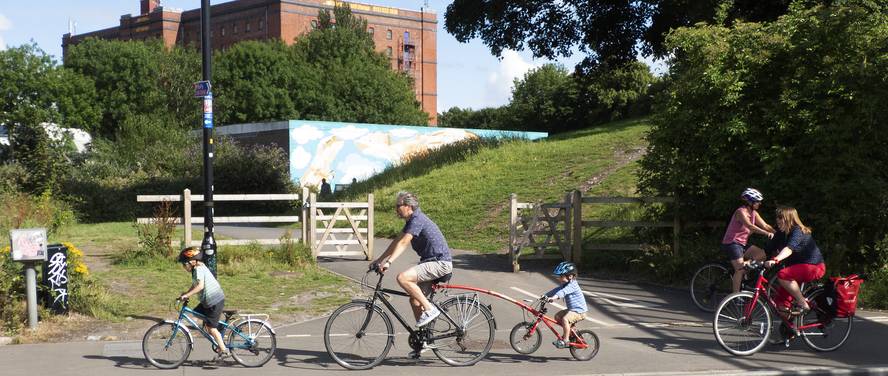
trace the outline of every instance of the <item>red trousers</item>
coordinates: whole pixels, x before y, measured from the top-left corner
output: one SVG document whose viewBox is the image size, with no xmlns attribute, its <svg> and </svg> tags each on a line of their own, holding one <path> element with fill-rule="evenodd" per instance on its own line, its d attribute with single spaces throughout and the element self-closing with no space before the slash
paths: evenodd
<svg viewBox="0 0 888 376">
<path fill-rule="evenodd" d="M 825 274 L 826 269 L 824 262 L 819 264 L 798 264 L 786 267 L 780 270 L 777 275 L 777 278 L 783 280 L 793 280 L 799 283 L 804 283 L 813 281 L 822 278 Z M 776 295 L 774 300 L 778 307 L 789 307 L 793 298 L 781 285 L 776 291 Z"/>
</svg>

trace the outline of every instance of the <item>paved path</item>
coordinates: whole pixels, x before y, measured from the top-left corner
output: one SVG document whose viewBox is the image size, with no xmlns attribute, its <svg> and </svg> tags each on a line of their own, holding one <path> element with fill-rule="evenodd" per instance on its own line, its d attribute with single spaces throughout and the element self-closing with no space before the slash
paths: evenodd
<svg viewBox="0 0 888 376">
<path fill-rule="evenodd" d="M 728 355 L 715 342 L 709 323 L 710 317 L 693 307 L 685 291 L 623 282 L 581 278 L 581 284 L 587 293 L 590 320 L 582 322 L 580 326 L 595 330 L 603 343 L 597 358 L 584 362 L 574 361 L 566 350 L 559 350 L 550 345 L 553 337 L 549 332 L 543 335 L 543 344 L 537 353 L 528 356 L 516 354 L 508 344 L 508 333 L 512 326 L 523 320 L 522 311 L 510 303 L 490 297 L 484 298 L 491 304 L 497 323 L 497 339 L 488 358 L 471 368 L 454 368 L 446 365 L 429 353 L 417 361 L 406 358 L 409 351 L 402 329 L 396 337 L 395 345 L 385 362 L 372 370 L 359 372 L 368 375 L 461 375 L 469 372 L 479 375 L 584 375 L 588 374 L 655 375 L 718 375 L 861 374 L 888 374 L 888 314 L 862 311 L 855 320 L 851 338 L 840 350 L 830 353 L 816 353 L 797 340 L 790 348 L 772 346 L 753 356 L 741 358 Z M 278 350 L 274 359 L 262 368 L 248 370 L 229 362 L 217 366 L 206 362 L 211 358 L 206 341 L 199 341 L 187 364 L 174 371 L 159 371 L 145 363 L 138 342 L 98 342 L 0 346 L 0 375 L 138 375 L 157 374 L 196 375 L 201 374 L 228 375 L 250 373 L 261 375 L 325 374 L 347 372 L 331 361 L 324 349 L 322 334 L 326 317 L 297 323 L 275 323 L 278 336 Z M 524 263 L 522 273 L 511 273 L 505 257 L 457 251 L 454 258 L 456 270 L 452 283 L 492 289 L 515 298 L 532 298 L 551 288 L 555 283 L 548 275 L 552 264 Z M 363 260 L 321 259 L 321 266 L 359 281 L 365 274 L 367 262 Z M 396 288 L 393 275 L 415 263 L 415 255 L 407 252 L 393 267 L 385 281 L 386 286 Z M 406 300 L 395 297 L 395 302 L 400 312 L 409 313 Z M 376 252 L 381 252 L 388 244 L 387 240 L 379 239 Z"/>
</svg>

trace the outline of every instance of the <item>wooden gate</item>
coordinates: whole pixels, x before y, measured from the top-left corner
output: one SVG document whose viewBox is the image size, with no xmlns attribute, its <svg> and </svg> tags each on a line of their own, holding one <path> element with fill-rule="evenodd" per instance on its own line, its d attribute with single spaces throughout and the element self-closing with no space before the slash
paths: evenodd
<svg viewBox="0 0 888 376">
<path fill-rule="evenodd" d="M 309 213 L 308 244 L 310 245 L 313 257 L 326 256 L 340 257 L 347 256 L 362 256 L 369 261 L 373 256 L 374 223 L 373 218 L 373 212 L 374 201 L 373 194 L 368 194 L 368 202 L 318 202 L 316 193 L 311 193 L 308 208 Z M 348 250 L 351 245 L 358 245 L 359 250 Z M 333 249 L 325 249 L 325 246 L 333 246 Z M 365 223 L 366 227 L 360 227 Z"/>
<path fill-rule="evenodd" d="M 520 271 L 519 259 L 573 259 L 571 243 L 573 226 L 571 224 L 573 212 L 571 202 L 572 196 L 569 192 L 565 197 L 563 202 L 549 203 L 518 203 L 516 193 L 510 196 L 510 256 L 513 272 Z M 522 248 L 532 248 L 534 253 L 522 255 Z"/>
</svg>

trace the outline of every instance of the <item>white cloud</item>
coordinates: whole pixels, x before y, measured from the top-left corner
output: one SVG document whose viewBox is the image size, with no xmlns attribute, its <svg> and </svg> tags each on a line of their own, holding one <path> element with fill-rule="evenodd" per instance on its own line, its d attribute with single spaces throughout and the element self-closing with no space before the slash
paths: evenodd
<svg viewBox="0 0 888 376">
<path fill-rule="evenodd" d="M 541 65 L 526 61 L 521 55 L 514 51 L 510 50 L 505 50 L 502 54 L 502 59 L 499 63 L 498 70 L 490 74 L 488 77 L 486 92 L 487 106 L 498 106 L 504 103 L 508 103 L 508 98 L 510 97 L 514 79 L 523 77 L 526 72 Z"/>
<path fill-rule="evenodd" d="M 293 150 L 290 156 L 290 163 L 292 167 L 298 170 L 304 169 L 308 166 L 312 159 L 312 155 L 308 152 L 301 145 Z"/>
<path fill-rule="evenodd" d="M 12 24 L 10 20 L 2 14 L 0 14 L 0 32 L 2 32 L 8 30 L 12 28 Z M 6 46 L 5 42 L 2 35 L 0 35 L 0 50 L 5 50 Z"/>
<path fill-rule="evenodd" d="M 329 132 L 341 139 L 346 140 L 351 140 L 359 138 L 370 132 L 365 128 L 359 128 L 352 125 L 347 126 L 342 128 L 335 128 Z"/>
<path fill-rule="evenodd" d="M 292 129 L 290 133 L 291 140 L 301 145 L 304 145 L 312 141 L 321 139 L 325 134 L 319 130 L 315 127 L 307 124 L 305 124 L 297 128 Z"/>
<path fill-rule="evenodd" d="M 385 167 L 384 163 L 377 162 L 363 157 L 356 153 L 352 153 L 337 165 L 336 170 L 344 176 L 336 182 L 347 184 L 351 183 L 352 179 L 363 180 L 370 177 L 376 173 L 382 171 Z"/>
<path fill-rule="evenodd" d="M 395 128 L 397 129 L 390 130 L 389 133 L 392 136 L 396 138 L 408 138 L 416 136 L 418 133 L 418 131 L 413 129 L 405 128 Z"/>
</svg>

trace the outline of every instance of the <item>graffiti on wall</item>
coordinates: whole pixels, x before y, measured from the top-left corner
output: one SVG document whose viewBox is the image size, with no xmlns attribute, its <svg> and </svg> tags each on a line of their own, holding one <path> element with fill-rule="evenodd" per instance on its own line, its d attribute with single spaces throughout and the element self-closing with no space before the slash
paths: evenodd
<svg viewBox="0 0 888 376">
<path fill-rule="evenodd" d="M 353 179 L 360 181 L 382 171 L 389 166 L 398 164 L 413 155 L 451 143 L 473 138 L 486 137 L 500 137 L 523 138 L 533 140 L 546 137 L 548 133 L 407 126 L 293 120 L 289 124 L 290 172 L 292 178 L 302 185 L 319 186 L 323 178 L 332 185 L 352 183 Z"/>
</svg>

